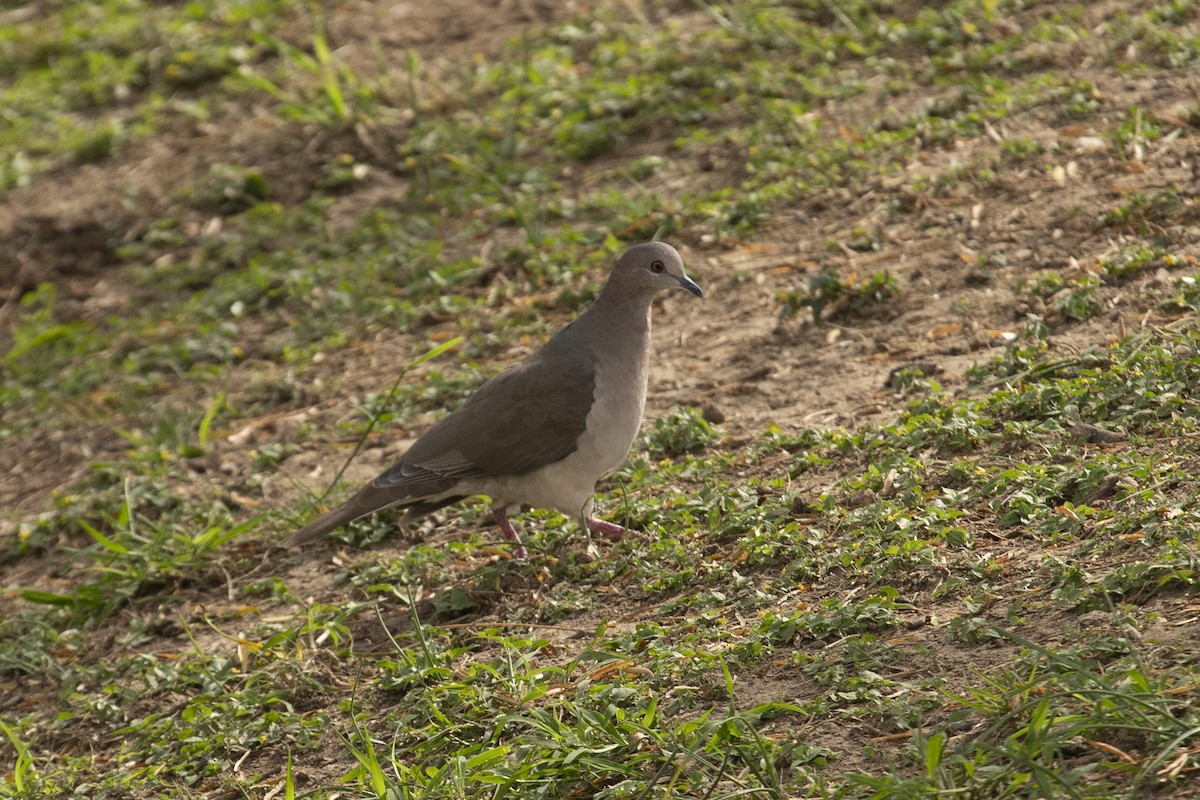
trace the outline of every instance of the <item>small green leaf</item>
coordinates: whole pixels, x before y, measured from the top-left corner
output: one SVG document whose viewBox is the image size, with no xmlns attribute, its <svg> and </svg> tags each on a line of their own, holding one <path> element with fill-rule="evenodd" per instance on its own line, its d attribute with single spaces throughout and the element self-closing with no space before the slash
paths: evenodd
<svg viewBox="0 0 1200 800">
<path fill-rule="evenodd" d="M 87 522 L 80 518 L 79 524 L 94 540 L 110 552 L 120 555 L 129 555 L 129 549 L 106 536 Z"/>
</svg>

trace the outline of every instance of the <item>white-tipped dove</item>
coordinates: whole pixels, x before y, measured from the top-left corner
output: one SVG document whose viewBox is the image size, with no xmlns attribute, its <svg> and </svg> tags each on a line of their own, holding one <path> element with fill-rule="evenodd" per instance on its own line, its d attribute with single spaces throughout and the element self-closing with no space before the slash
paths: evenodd
<svg viewBox="0 0 1200 800">
<path fill-rule="evenodd" d="M 517 558 L 527 555 L 507 516 L 522 505 L 554 509 L 571 516 L 579 515 L 590 529 L 609 535 L 624 534 L 624 527 L 592 517 L 592 497 L 598 480 L 624 462 L 641 423 L 647 388 L 652 299 L 661 291 L 679 286 L 702 298 L 702 289 L 686 275 L 679 253 L 666 243 L 650 242 L 633 246 L 620 258 L 595 303 L 534 354 L 485 383 L 473 396 L 423 434 L 400 460 L 344 503 L 299 529 L 289 543 L 303 544 L 373 511 L 393 506 L 406 509 L 405 519 L 413 519 L 472 495 L 491 497 L 493 515 L 504 535 L 514 543 Z"/>
</svg>

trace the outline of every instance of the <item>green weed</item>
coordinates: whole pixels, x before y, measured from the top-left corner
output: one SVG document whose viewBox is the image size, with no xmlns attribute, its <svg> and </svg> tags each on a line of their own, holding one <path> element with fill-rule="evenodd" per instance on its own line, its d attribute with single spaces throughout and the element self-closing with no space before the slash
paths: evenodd
<svg viewBox="0 0 1200 800">
<path fill-rule="evenodd" d="M 792 318 L 800 308 L 809 308 L 815 321 L 821 321 L 823 312 L 830 319 L 847 319 L 877 309 L 900 293 L 898 281 L 886 271 L 880 271 L 859 282 L 853 277 L 844 280 L 836 270 L 825 270 L 810 278 L 808 289 L 787 291 L 779 297 L 783 307 L 780 313 L 782 318 Z"/>
</svg>

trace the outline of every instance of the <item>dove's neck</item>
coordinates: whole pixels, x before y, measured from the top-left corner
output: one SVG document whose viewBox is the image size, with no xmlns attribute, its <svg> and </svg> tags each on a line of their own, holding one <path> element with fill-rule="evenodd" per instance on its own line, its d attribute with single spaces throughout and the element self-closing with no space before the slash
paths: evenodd
<svg viewBox="0 0 1200 800">
<path fill-rule="evenodd" d="M 651 304 L 654 294 L 609 291 L 607 287 L 597 299 L 569 328 L 582 340 L 596 343 L 598 354 L 610 355 L 618 359 L 644 363 L 650 342 L 651 322 Z"/>
</svg>

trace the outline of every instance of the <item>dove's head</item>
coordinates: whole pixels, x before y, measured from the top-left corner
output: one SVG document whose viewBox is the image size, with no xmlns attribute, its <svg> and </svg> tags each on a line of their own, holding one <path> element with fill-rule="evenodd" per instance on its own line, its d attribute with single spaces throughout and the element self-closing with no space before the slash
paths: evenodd
<svg viewBox="0 0 1200 800">
<path fill-rule="evenodd" d="M 606 289 L 616 290 L 623 294 L 656 294 L 662 290 L 681 287 L 699 297 L 703 297 L 703 290 L 687 276 L 681 257 L 675 248 L 663 242 L 647 242 L 632 246 L 619 259 L 613 270 Z"/>
</svg>

